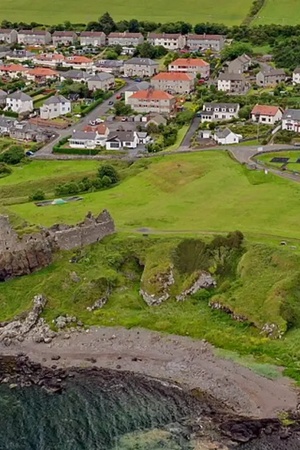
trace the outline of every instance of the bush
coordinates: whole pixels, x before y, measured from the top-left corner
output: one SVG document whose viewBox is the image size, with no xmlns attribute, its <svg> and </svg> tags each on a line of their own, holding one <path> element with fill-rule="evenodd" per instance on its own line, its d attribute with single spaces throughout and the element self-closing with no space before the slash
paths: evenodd
<svg viewBox="0 0 300 450">
<path fill-rule="evenodd" d="M 24 151 L 21 147 L 17 146 L 13 146 L 8 150 L 6 151 L 0 155 L 0 162 L 2 162 L 11 165 L 15 165 L 19 163 L 24 157 Z"/>
<path fill-rule="evenodd" d="M 0 163 L 0 178 L 7 176 L 12 173 L 11 167 L 10 169 L 5 163 Z"/>
<path fill-rule="evenodd" d="M 116 184 L 120 179 L 119 175 L 115 168 L 113 166 L 106 164 L 100 167 L 98 171 L 98 176 L 103 182 L 103 178 L 106 177 L 110 179 L 110 184 Z M 107 178 L 106 181 L 107 182 L 108 182 Z"/>
<path fill-rule="evenodd" d="M 33 194 L 29 197 L 29 201 L 38 201 L 45 200 L 45 193 L 40 189 L 38 190 Z"/>
<path fill-rule="evenodd" d="M 91 155 L 96 155 L 99 153 L 99 149 L 81 149 L 67 148 L 61 147 L 57 145 L 53 147 L 53 153 L 61 154 L 86 155 L 86 156 Z"/>
</svg>

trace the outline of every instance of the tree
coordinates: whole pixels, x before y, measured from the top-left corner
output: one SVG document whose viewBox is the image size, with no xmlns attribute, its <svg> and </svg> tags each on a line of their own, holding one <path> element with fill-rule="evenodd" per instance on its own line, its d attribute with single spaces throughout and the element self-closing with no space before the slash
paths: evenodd
<svg viewBox="0 0 300 450">
<path fill-rule="evenodd" d="M 142 58 L 155 58 L 156 56 L 156 48 L 148 42 L 147 41 L 142 44 L 138 45 L 136 48 L 136 55 L 138 55 Z"/>
<path fill-rule="evenodd" d="M 133 19 L 129 21 L 128 26 L 128 31 L 131 32 L 139 32 L 140 30 L 140 25 L 138 21 L 139 20 Z"/>
<path fill-rule="evenodd" d="M 118 55 L 115 51 L 111 50 L 108 50 L 106 53 L 106 58 L 110 60 L 116 60 L 118 59 Z"/>
<path fill-rule="evenodd" d="M 222 50 L 221 55 L 221 59 L 224 61 L 230 61 L 244 54 L 252 55 L 253 51 L 250 45 L 246 43 L 242 42 L 236 42 L 229 46 L 227 46 Z"/>
<path fill-rule="evenodd" d="M 24 157 L 24 151 L 22 147 L 18 146 L 13 146 L 8 150 L 6 151 L 0 155 L 0 161 L 10 165 L 15 165 L 21 162 Z"/>
<path fill-rule="evenodd" d="M 176 118 L 176 123 L 177 123 L 182 126 L 183 125 L 190 123 L 194 116 L 194 111 L 190 110 L 186 110 L 179 113 Z"/>
<path fill-rule="evenodd" d="M 100 17 L 98 21 L 100 26 L 100 31 L 102 31 L 107 35 L 117 29 L 116 25 L 113 19 L 108 12 L 106 12 Z"/>
<path fill-rule="evenodd" d="M 115 114 L 118 116 L 127 115 L 131 113 L 132 113 L 132 109 L 131 109 L 130 105 L 124 105 L 126 104 L 122 101 L 116 101 L 114 105 Z"/>
<path fill-rule="evenodd" d="M 246 105 L 239 109 L 238 115 L 240 119 L 244 119 L 248 120 L 250 118 L 250 114 L 252 109 L 252 106 L 248 105 Z"/>
<path fill-rule="evenodd" d="M 45 199 L 45 195 L 44 191 L 43 191 L 40 189 L 39 188 L 36 192 L 29 197 L 29 201 L 41 201 Z"/>
<path fill-rule="evenodd" d="M 111 184 L 116 184 L 120 179 L 119 175 L 115 168 L 112 166 L 107 164 L 103 164 L 98 170 L 98 176 L 101 180 L 103 183 L 103 178 L 106 177 L 107 177 L 111 180 Z"/>
</svg>

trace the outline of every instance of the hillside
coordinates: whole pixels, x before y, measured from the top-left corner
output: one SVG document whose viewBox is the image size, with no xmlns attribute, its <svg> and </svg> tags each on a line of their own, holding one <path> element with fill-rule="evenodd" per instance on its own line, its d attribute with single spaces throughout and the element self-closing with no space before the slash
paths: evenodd
<svg viewBox="0 0 300 450">
<path fill-rule="evenodd" d="M 254 22 L 255 25 L 266 24 L 274 24 L 272 23 L 283 25 L 295 25 L 299 24 L 300 15 L 299 8 L 299 2 L 296 0 L 266 0 L 264 5 L 260 11 L 257 18 Z"/>
</svg>

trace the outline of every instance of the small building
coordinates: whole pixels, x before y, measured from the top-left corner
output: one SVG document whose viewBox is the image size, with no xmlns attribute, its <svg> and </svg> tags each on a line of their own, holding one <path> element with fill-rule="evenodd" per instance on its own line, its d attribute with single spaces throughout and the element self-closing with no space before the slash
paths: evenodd
<svg viewBox="0 0 300 450">
<path fill-rule="evenodd" d="M 72 134 L 71 138 L 68 139 L 69 145 L 71 148 L 88 149 L 95 149 L 97 145 L 96 142 L 97 133 L 92 131 L 91 132 L 85 131 L 74 131 Z"/>
<path fill-rule="evenodd" d="M 7 109 L 19 114 L 33 111 L 33 101 L 31 97 L 21 91 L 17 91 L 15 92 L 7 95 L 6 100 L 6 107 Z"/>
<path fill-rule="evenodd" d="M 196 34 L 188 34 L 186 37 L 186 45 L 190 50 L 195 51 L 212 50 L 216 52 L 220 52 L 223 48 L 225 44 L 225 36 L 221 35 L 216 35 L 204 34 L 200 35 Z"/>
<path fill-rule="evenodd" d="M 158 72 L 159 64 L 155 61 L 149 58 L 142 58 L 134 57 L 124 62 L 124 77 L 133 77 L 135 76 L 140 77 L 151 77 Z"/>
<path fill-rule="evenodd" d="M 142 33 L 120 32 L 112 32 L 108 35 L 107 39 L 109 47 L 110 46 L 117 45 L 121 45 L 122 47 L 126 47 L 130 46 L 135 47 L 143 43 L 144 41 L 144 37 Z"/>
<path fill-rule="evenodd" d="M 81 47 L 82 46 L 87 46 L 100 47 L 105 46 L 106 42 L 106 36 L 104 32 L 86 31 L 85 31 L 81 33 L 79 38 Z"/>
<path fill-rule="evenodd" d="M 246 88 L 246 80 L 244 76 L 242 74 L 238 73 L 221 73 L 218 78 L 218 86 L 217 84 L 218 91 L 228 92 L 237 94 L 241 94 L 245 92 Z"/>
<path fill-rule="evenodd" d="M 44 104 L 40 107 L 40 115 L 41 119 L 50 120 L 67 114 L 71 112 L 71 102 L 67 99 L 61 95 L 55 95 L 45 100 Z"/>
<path fill-rule="evenodd" d="M 72 31 L 55 31 L 52 36 L 52 41 L 55 46 L 60 45 L 73 45 L 78 39 L 78 37 L 76 33 Z"/>
<path fill-rule="evenodd" d="M 300 133 L 300 109 L 287 109 L 284 113 L 282 117 L 282 129 L 295 132 Z"/>
<path fill-rule="evenodd" d="M 111 132 L 108 136 L 105 144 L 107 150 L 113 150 L 130 149 L 134 149 L 138 146 L 139 142 L 139 139 L 136 132 L 132 131 L 114 131 L 116 132 Z"/>
<path fill-rule="evenodd" d="M 6 104 L 7 91 L 6 93 L 4 90 L 0 89 L 0 106 L 2 106 Z"/>
<path fill-rule="evenodd" d="M 241 74 L 248 71 L 252 63 L 252 60 L 248 55 L 244 54 L 240 56 L 229 62 L 227 66 L 228 68 L 228 72 L 230 73 Z"/>
<path fill-rule="evenodd" d="M 8 60 L 12 60 L 16 61 L 23 62 L 30 60 L 32 60 L 35 58 L 36 54 L 32 52 L 25 49 L 13 49 L 15 50 L 11 51 L 7 54 L 6 55 L 6 59 Z"/>
<path fill-rule="evenodd" d="M 155 88 L 153 89 L 159 90 L 166 91 L 173 94 L 188 94 L 194 90 L 195 84 L 195 78 L 194 74 L 181 72 L 160 72 L 154 76 L 151 80 L 151 85 Z"/>
<path fill-rule="evenodd" d="M 28 80 L 33 81 L 37 83 L 43 83 L 41 82 L 51 81 L 55 80 L 59 78 L 59 76 L 58 72 L 54 70 L 49 68 L 40 67 L 36 67 L 32 69 L 29 69 L 25 74 L 25 76 Z"/>
<path fill-rule="evenodd" d="M 293 78 L 292 76 L 293 85 L 300 84 L 300 67 L 296 68 L 293 72 Z"/>
<path fill-rule="evenodd" d="M 19 44 L 32 45 L 46 45 L 50 44 L 52 40 L 52 36 L 51 35 L 48 31 L 42 30 L 20 30 L 18 33 L 18 42 Z"/>
<path fill-rule="evenodd" d="M 148 35 L 147 40 L 151 45 L 158 46 L 162 46 L 168 49 L 169 50 L 175 50 L 182 49 L 185 47 L 186 43 L 186 37 L 183 35 L 176 33 L 171 34 L 169 33 L 154 33 L 150 32 Z"/>
<path fill-rule="evenodd" d="M 137 137 L 138 139 L 138 143 L 141 144 L 145 144 L 143 145 L 148 144 L 151 139 L 147 132 L 143 131 L 139 132 L 136 132 Z"/>
<path fill-rule="evenodd" d="M 169 115 L 175 110 L 176 102 L 175 97 L 166 92 L 150 88 L 149 90 L 139 91 L 131 95 L 128 99 L 127 104 L 131 106 L 134 110 L 141 113 L 145 113 L 152 112 Z"/>
<path fill-rule="evenodd" d="M 34 64 L 39 65 L 45 66 L 47 67 L 54 68 L 62 64 L 65 58 L 64 55 L 57 53 L 41 53 L 43 54 L 35 55 L 33 59 Z"/>
<path fill-rule="evenodd" d="M 97 136 L 96 138 L 97 142 L 97 146 L 98 145 L 104 146 L 107 138 L 109 134 L 110 130 L 109 129 L 105 123 L 100 123 L 100 124 L 92 126 L 90 125 L 85 126 L 83 129 L 84 132 L 95 132 Z"/>
<path fill-rule="evenodd" d="M 277 69 L 271 68 L 268 70 L 263 70 L 259 72 L 256 76 L 256 83 L 258 86 L 269 87 L 273 87 L 280 83 L 285 81 L 286 77 L 286 75 L 284 69 Z"/>
<path fill-rule="evenodd" d="M 3 76 L 7 76 L 13 79 L 18 78 L 24 75 L 28 70 L 28 68 L 26 68 L 23 66 L 19 64 L 11 64 L 7 65 L 1 65 L 0 68 L 0 75 Z"/>
<path fill-rule="evenodd" d="M 128 85 L 124 94 L 125 94 L 125 104 L 128 104 L 128 98 L 134 93 L 140 91 L 146 90 L 150 88 L 150 83 L 146 81 L 142 81 L 133 85 Z"/>
<path fill-rule="evenodd" d="M 228 145 L 235 144 L 239 143 L 242 138 L 242 135 L 237 134 L 233 132 L 228 128 L 224 128 L 226 129 L 217 129 L 213 135 L 213 139 L 220 145 Z"/>
<path fill-rule="evenodd" d="M 61 72 L 60 76 L 60 80 L 62 81 L 67 80 L 71 80 L 75 82 L 87 82 L 90 77 L 91 79 L 91 75 L 86 72 L 86 71 L 74 69 L 72 69 L 65 72 Z"/>
<path fill-rule="evenodd" d="M 169 64 L 168 69 L 171 72 L 183 72 L 192 73 L 195 77 L 198 73 L 203 79 L 208 79 L 210 74 L 210 64 L 202 59 L 198 58 L 179 58 Z"/>
<path fill-rule="evenodd" d="M 0 29 L 0 42 L 6 43 L 9 44 L 13 44 L 17 42 L 18 38 L 18 34 L 16 30 L 12 29 Z"/>
<path fill-rule="evenodd" d="M 87 79 L 87 81 L 88 89 L 92 91 L 93 90 L 101 89 L 105 91 L 110 90 L 108 89 L 113 89 L 115 85 L 115 79 L 113 75 L 108 73 L 102 72 L 94 75 Z"/>
<path fill-rule="evenodd" d="M 267 105 L 257 105 L 259 104 L 255 105 L 251 112 L 251 118 L 253 122 L 272 125 L 281 120 L 283 115 L 283 112 L 281 108 L 277 106 Z"/>
<path fill-rule="evenodd" d="M 64 67 L 68 67 L 81 70 L 84 69 L 92 69 L 94 64 L 94 63 L 92 59 L 85 56 L 75 55 L 66 57 L 65 58 L 62 64 Z"/>
<path fill-rule="evenodd" d="M 238 117 L 238 113 L 240 108 L 240 105 L 236 103 L 219 103 L 214 102 L 210 103 L 205 103 L 203 106 L 203 110 L 201 113 L 201 122 L 224 121 L 233 119 Z"/>
<path fill-rule="evenodd" d="M 157 125 L 155 126 L 163 125 L 163 126 L 167 125 L 167 119 L 163 116 L 159 114 L 153 116 L 147 121 L 146 126 L 147 127 L 152 124 Z"/>
</svg>

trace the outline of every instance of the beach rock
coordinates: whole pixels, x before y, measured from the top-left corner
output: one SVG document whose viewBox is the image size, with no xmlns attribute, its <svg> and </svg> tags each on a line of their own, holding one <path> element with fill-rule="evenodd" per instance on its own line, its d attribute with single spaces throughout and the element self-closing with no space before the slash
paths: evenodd
<svg viewBox="0 0 300 450">
<path fill-rule="evenodd" d="M 170 298 L 170 288 L 175 282 L 173 271 L 173 266 L 169 266 L 164 273 L 156 273 L 149 279 L 145 282 L 143 274 L 142 279 L 142 286 L 145 286 L 140 289 L 140 294 L 146 303 L 150 306 L 155 306 L 161 304 Z M 152 290 L 157 291 L 154 293 L 147 292 Z"/>
<path fill-rule="evenodd" d="M 187 296 L 192 295 L 198 292 L 199 290 L 204 289 L 209 289 L 214 288 L 218 285 L 217 284 L 214 278 L 207 272 L 201 272 L 197 279 L 192 285 L 192 286 L 181 293 L 180 295 L 176 296 L 176 301 L 181 301 L 185 300 Z"/>
<path fill-rule="evenodd" d="M 55 361 L 60 359 L 62 357 L 59 355 L 53 355 L 50 357 L 52 358 L 50 359 Z"/>
<path fill-rule="evenodd" d="M 99 299 L 91 306 L 86 308 L 89 312 L 91 312 L 95 310 L 100 309 L 106 304 L 108 300 L 108 296 L 104 296 Z"/>
</svg>

